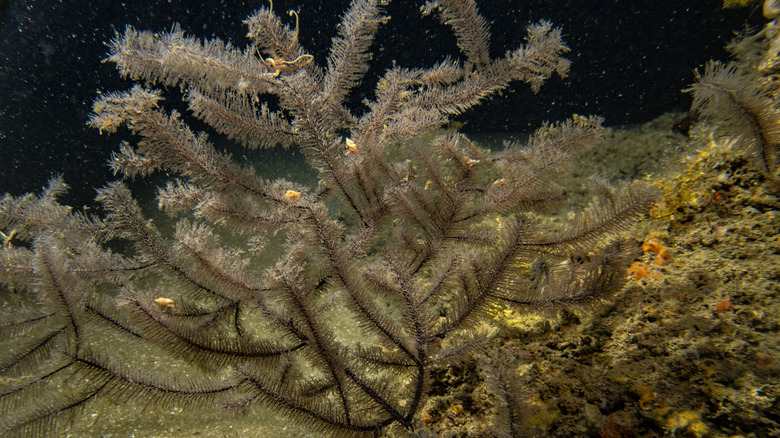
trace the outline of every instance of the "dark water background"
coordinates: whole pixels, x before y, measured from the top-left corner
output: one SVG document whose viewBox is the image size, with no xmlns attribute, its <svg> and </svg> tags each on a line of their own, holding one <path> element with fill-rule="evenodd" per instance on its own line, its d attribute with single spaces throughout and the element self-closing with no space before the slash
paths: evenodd
<svg viewBox="0 0 780 438">
<path fill-rule="evenodd" d="M 38 191 L 52 174 L 62 173 L 72 188 L 67 203 L 80 206 L 94 198 L 94 189 L 113 177 L 105 163 L 120 141 L 120 136 L 103 136 L 85 126 L 97 91 L 129 88 L 129 82 L 119 78 L 112 64 L 101 63 L 107 52 L 106 43 L 127 24 L 154 31 L 166 31 L 177 21 L 188 34 L 203 38 L 222 37 L 242 47 L 246 44 L 244 18 L 265 3 L 256 1 L 98 0 L 0 0 L 0 193 Z M 520 83 L 460 118 L 467 132 L 525 132 L 545 121 L 562 119 L 574 113 L 603 115 L 609 125 L 635 124 L 649 120 L 665 112 L 685 110 L 691 100 L 679 91 L 692 81 L 693 70 L 711 59 L 727 59 L 723 46 L 748 24 L 756 29 L 766 22 L 757 8 L 723 9 L 721 0 L 663 1 L 594 0 L 588 1 L 536 0 L 482 1 L 480 11 L 492 22 L 492 55 L 497 56 L 522 44 L 527 24 L 545 18 L 563 28 L 573 65 L 568 79 L 551 79 L 536 96 Z M 366 82 L 350 97 L 356 112 L 362 99 L 371 96 L 376 77 L 393 63 L 410 67 L 430 66 L 447 55 L 458 56 L 453 35 L 433 17 L 419 17 L 420 1 L 396 0 L 386 8 L 393 20 L 381 30 L 374 48 L 375 61 Z M 300 12 L 301 42 L 322 66 L 341 13 L 347 8 L 349 1 L 275 0 L 275 9 L 280 16 L 292 8 Z"/>
</svg>

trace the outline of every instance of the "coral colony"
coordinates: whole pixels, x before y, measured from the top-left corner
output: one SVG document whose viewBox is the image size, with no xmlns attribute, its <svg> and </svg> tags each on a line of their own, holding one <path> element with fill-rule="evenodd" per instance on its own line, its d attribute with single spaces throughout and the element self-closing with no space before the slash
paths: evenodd
<svg viewBox="0 0 780 438">
<path fill-rule="evenodd" d="M 616 293 L 628 280 L 627 269 L 641 250 L 621 237 L 657 200 L 656 190 L 636 181 L 617 189 L 594 179 L 598 200 L 563 227 L 547 226 L 535 212 L 558 206 L 567 194 L 550 176 L 573 166 L 572 154 L 595 144 L 606 135 L 599 118 L 579 116 L 542 127 L 524 144 L 512 144 L 499 153 L 480 148 L 458 133 L 439 131 L 450 119 L 519 80 L 537 91 L 550 75 L 565 75 L 569 67 L 560 29 L 545 21 L 529 25 L 526 44 L 495 59 L 489 55 L 490 27 L 471 0 L 430 1 L 422 9 L 453 29 L 463 59 L 446 59 L 428 68 L 394 66 L 379 78 L 374 96 L 359 113 L 346 107 L 345 100 L 367 70 L 376 31 L 387 20 L 379 0 L 355 0 L 345 13 L 327 59 L 314 59 L 297 40 L 297 16 L 280 18 L 269 4 L 246 19 L 250 43 L 243 49 L 220 40 L 200 41 L 177 28 L 159 35 L 128 28 L 111 42 L 109 61 L 137 85 L 128 90 L 100 95 L 89 124 L 105 135 L 125 128 L 135 139 L 121 144 L 109 164 L 121 179 L 98 190 L 102 215 L 88 214 L 57 203 L 69 175 L 52 179 L 42 193 L 1 198 L 0 229 L 3 233 L 1 281 L 13 294 L 0 315 L 3 434 L 55 434 L 104 401 L 149 408 L 175 405 L 191 410 L 210 403 L 240 410 L 262 403 L 294 422 L 338 436 L 425 429 L 425 416 L 421 411 L 434 369 L 480 351 L 492 333 L 484 324 L 495 305 L 534 310 L 592 303 Z M 187 124 L 193 117 L 246 148 L 294 147 L 301 151 L 319 179 L 315 188 L 284 179 L 268 180 L 238 156 L 230 155 Z M 172 177 L 157 193 L 158 204 L 174 224 L 168 227 L 149 220 L 125 181 L 157 173 Z M 496 430 L 513 435 L 521 427 L 509 372 L 496 370 L 507 378 L 496 382 Z M 188 116 L 166 107 L 162 89 L 179 86 L 189 108 Z M 165 358 L 161 363 L 185 363 L 194 371 L 169 374 L 164 366 L 145 366 L 140 351 Z M 501 369 L 500 356 L 490 362 Z"/>
</svg>

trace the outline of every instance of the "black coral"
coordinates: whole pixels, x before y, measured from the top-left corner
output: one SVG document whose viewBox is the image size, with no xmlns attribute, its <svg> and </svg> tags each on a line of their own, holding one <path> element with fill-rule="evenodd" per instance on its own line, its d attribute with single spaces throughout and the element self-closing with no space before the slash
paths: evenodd
<svg viewBox="0 0 780 438">
<path fill-rule="evenodd" d="M 0 395 L 4 432 L 46 432 L 62 426 L 97 399 L 166 405 L 176 401 L 192 408 L 218 402 L 235 409 L 258 403 L 271 405 L 294 420 L 334 434 L 376 432 L 392 427 L 415 429 L 432 367 L 472 352 L 488 335 L 480 326 L 492 305 L 509 302 L 531 307 L 588 302 L 607 296 L 622 286 L 632 250 L 615 238 L 655 202 L 654 191 L 636 182 L 623 191 L 602 190 L 605 198 L 561 233 L 552 234 L 529 211 L 557 205 L 567 194 L 549 179 L 552 171 L 566 171 L 575 151 L 591 146 L 605 135 L 599 118 L 580 116 L 541 128 L 526 146 L 514 145 L 494 154 L 455 134 L 439 136 L 429 146 L 405 141 L 413 135 L 430 131 L 518 79 L 536 90 L 552 74 L 564 75 L 569 67 L 560 31 L 545 21 L 529 27 L 528 44 L 497 59 L 489 56 L 489 28 L 471 0 L 430 3 L 454 29 L 466 61 L 446 60 L 430 69 L 392 68 L 380 79 L 375 97 L 361 114 L 351 114 L 343 102 L 366 71 L 371 41 L 385 18 L 380 1 L 356 0 L 345 15 L 325 68 L 318 67 L 297 41 L 297 29 L 284 25 L 271 8 L 262 8 L 247 20 L 252 45 L 242 50 L 220 41 L 200 42 L 176 28 L 160 37 L 129 28 L 111 43 L 111 58 L 122 74 L 136 80 L 182 88 L 193 115 L 249 148 L 296 144 L 319 174 L 319 187 L 313 188 L 285 180 L 267 180 L 187 126 L 185 116 L 163 108 L 162 92 L 140 86 L 99 98 L 89 124 L 108 133 L 124 126 L 137 136 L 136 145 L 122 144 L 110 166 L 126 179 L 165 170 L 176 177 L 158 192 L 159 205 L 176 222 L 170 234 L 146 218 L 124 182 L 114 182 L 99 190 L 104 217 L 87 216 L 59 205 L 55 197 L 66 187 L 56 178 L 41 196 L 4 197 L 0 205 L 0 225 L 6 238 L 2 249 L 3 283 L 20 293 L 0 320 L 0 334 L 10 347 L 0 357 L 4 383 Z M 122 353 L 99 338 L 106 333 L 195 368 L 192 377 L 178 378 L 133 363 L 121 367 Z M 31 402 L 60 383 L 87 380 L 44 406 Z M 275 96 L 278 108 L 260 101 Z"/>
<path fill-rule="evenodd" d="M 724 122 L 733 135 L 738 136 L 743 148 L 750 152 L 758 166 L 765 172 L 776 177 L 777 166 L 780 152 L 780 113 L 773 98 L 758 82 L 758 78 L 736 63 L 725 64 L 713 61 L 708 63 L 703 74 L 696 72 L 696 82 L 685 91 L 693 93 L 692 111 L 700 113 L 706 117 Z"/>
</svg>

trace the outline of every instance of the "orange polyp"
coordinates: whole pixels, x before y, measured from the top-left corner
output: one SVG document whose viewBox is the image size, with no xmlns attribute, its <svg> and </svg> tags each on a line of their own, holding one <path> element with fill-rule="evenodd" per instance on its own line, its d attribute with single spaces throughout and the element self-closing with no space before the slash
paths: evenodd
<svg viewBox="0 0 780 438">
<path fill-rule="evenodd" d="M 643 263 L 639 262 L 634 262 L 627 270 L 631 280 L 635 280 L 638 281 L 644 279 L 658 279 L 662 278 L 662 274 L 655 272 L 649 272 L 649 266 Z"/>
<path fill-rule="evenodd" d="M 671 256 L 668 251 L 666 247 L 655 241 L 649 241 L 642 244 L 642 250 L 646 252 L 648 251 L 655 252 L 657 255 L 654 260 L 654 263 L 658 265 L 662 265 L 665 260 L 671 259 Z"/>
</svg>

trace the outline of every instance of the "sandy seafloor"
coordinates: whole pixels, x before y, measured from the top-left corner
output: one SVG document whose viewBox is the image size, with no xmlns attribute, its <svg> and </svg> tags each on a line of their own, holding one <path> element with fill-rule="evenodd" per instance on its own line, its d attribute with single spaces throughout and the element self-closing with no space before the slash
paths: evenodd
<svg viewBox="0 0 780 438">
<path fill-rule="evenodd" d="M 588 309 L 562 309 L 544 315 L 501 308 L 492 323 L 499 331 L 489 348 L 460 365 L 437 369 L 421 416 L 422 436 L 494 436 L 494 400 L 484 384 L 485 372 L 480 365 L 495 348 L 511 352 L 525 407 L 523 411 L 528 435 L 563 437 L 757 437 L 780 436 L 780 353 L 778 292 L 780 277 L 780 250 L 777 187 L 767 180 L 741 152 L 729 147 L 729 141 L 706 124 L 696 125 L 689 138 L 671 129 L 677 115 L 669 114 L 642 126 L 615 130 L 606 142 L 578 158 L 568 185 L 574 208 L 590 199 L 582 189 L 584 179 L 596 172 L 611 181 L 645 178 L 666 190 L 665 201 L 628 236 L 639 246 L 652 241 L 665 248 L 670 257 L 657 264 L 658 252 L 650 249 L 638 260 L 647 271 L 647 278 L 633 280 L 612 300 Z M 102 404 L 98 411 L 88 411 L 69 431 L 67 436 L 138 437 L 294 437 L 317 436 L 260 407 L 238 415 L 207 405 L 196 411 L 175 409 L 135 411 L 123 405 Z M 186 371 L 185 364 L 160 364 L 157 358 L 133 355 L 128 360 L 142 360 L 173 373 Z M 475 141 L 494 141 L 497 137 L 489 136 Z M 565 212 L 553 220 L 565 220 Z"/>
</svg>

